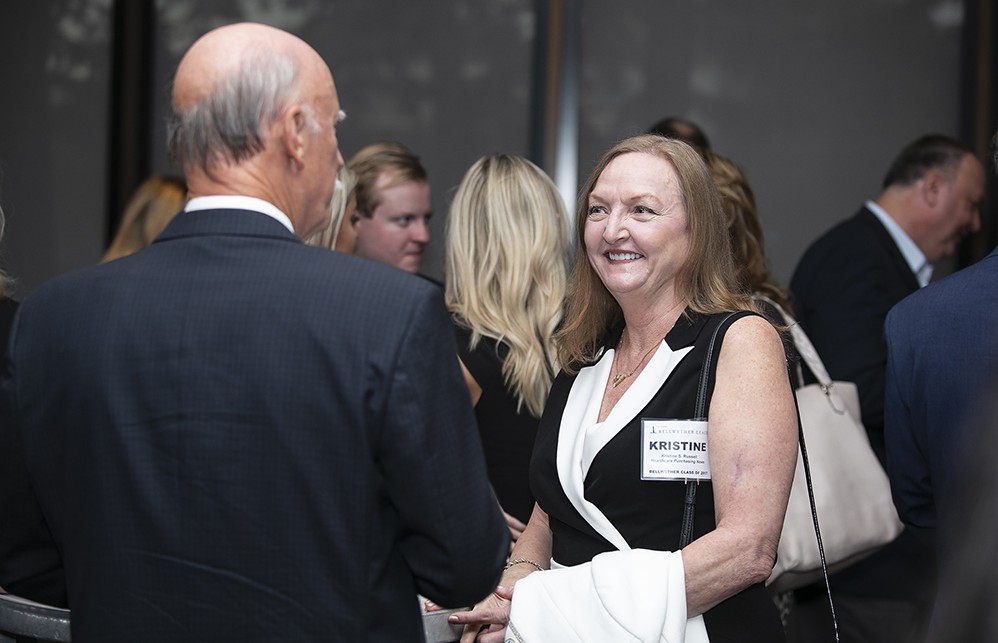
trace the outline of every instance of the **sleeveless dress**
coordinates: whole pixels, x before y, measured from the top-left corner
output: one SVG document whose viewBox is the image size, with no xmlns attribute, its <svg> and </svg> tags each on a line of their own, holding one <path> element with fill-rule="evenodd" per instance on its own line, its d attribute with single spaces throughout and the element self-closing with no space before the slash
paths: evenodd
<svg viewBox="0 0 998 643">
<path fill-rule="evenodd" d="M 516 397 L 505 385 L 502 372 L 502 364 L 508 352 L 506 345 L 486 336 L 482 338 L 472 352 L 469 348 L 472 331 L 455 321 L 453 325 L 458 346 L 458 355 L 483 391 L 474 410 L 484 451 L 488 476 L 503 509 L 524 523 L 528 521 L 534 507 L 534 499 L 529 486 L 529 465 L 538 425 L 538 419 L 530 415 L 525 406 L 518 411 Z"/>
<path fill-rule="evenodd" d="M 530 483 L 540 506 L 548 513 L 552 535 L 552 557 L 556 564 L 569 566 L 587 562 L 597 554 L 622 548 L 600 534 L 615 530 L 627 547 L 669 551 L 679 550 L 686 482 L 641 480 L 641 418 L 694 419 L 698 383 L 712 333 L 723 321 L 710 365 L 705 400 L 708 409 L 723 334 L 733 321 L 749 313 L 699 315 L 687 310 L 668 334 L 661 346 L 603 423 L 596 424 L 603 391 L 612 366 L 613 350 L 623 330 L 619 329 L 608 338 L 602 359 L 573 376 L 561 373 L 554 383 L 540 424 L 531 465 Z M 720 603 L 703 615 L 711 643 L 730 641 L 768 643 L 786 640 L 778 612 L 761 582 Z M 713 492 L 709 481 L 698 484 L 693 532 L 694 540 L 715 528 Z"/>
</svg>

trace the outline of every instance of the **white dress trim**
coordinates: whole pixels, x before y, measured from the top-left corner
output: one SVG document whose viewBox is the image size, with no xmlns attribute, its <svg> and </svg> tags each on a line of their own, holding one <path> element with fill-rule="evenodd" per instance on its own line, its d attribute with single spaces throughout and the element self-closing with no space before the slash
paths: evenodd
<svg viewBox="0 0 998 643">
<path fill-rule="evenodd" d="M 612 369 L 614 349 L 607 350 L 596 364 L 582 369 L 576 378 L 568 395 L 559 430 L 556 462 L 560 483 L 573 506 L 601 536 L 620 550 L 625 551 L 631 548 L 616 528 L 595 505 L 584 498 L 584 484 L 590 465 L 601 449 L 649 403 L 678 364 L 694 348 L 690 346 L 674 351 L 663 341 L 648 363 L 603 422 L 597 422 L 604 392 Z"/>
</svg>

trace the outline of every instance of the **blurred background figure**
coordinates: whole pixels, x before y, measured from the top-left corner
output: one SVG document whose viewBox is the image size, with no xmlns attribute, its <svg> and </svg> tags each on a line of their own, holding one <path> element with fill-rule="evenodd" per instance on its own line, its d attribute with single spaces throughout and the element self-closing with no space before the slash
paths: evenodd
<svg viewBox="0 0 998 643">
<path fill-rule="evenodd" d="M 362 148 L 347 161 L 347 168 L 356 175 L 357 220 L 354 226 L 357 235 L 355 255 L 382 262 L 413 273 L 418 273 L 424 250 L 430 241 L 428 222 L 432 214 L 431 194 L 426 171 L 418 157 L 401 144 L 392 142 L 378 142 Z"/>
<path fill-rule="evenodd" d="M 557 353 L 552 338 L 563 314 L 569 246 L 569 227 L 563 200 L 551 179 L 532 163 L 520 157 L 502 154 L 483 157 L 470 167 L 459 186 L 450 209 L 446 235 L 446 273 L 445 300 L 453 320 L 461 363 L 471 394 L 486 457 L 488 474 L 515 538 L 519 536 L 533 509 L 534 501 L 528 482 L 529 463 L 540 417 L 557 367 Z"/>
<path fill-rule="evenodd" d="M 859 391 L 863 425 L 880 464 L 885 465 L 885 393 L 888 348 L 883 333 L 888 313 L 897 303 L 929 284 L 935 264 L 954 253 L 961 238 L 980 229 L 980 210 L 985 188 L 985 170 L 974 150 L 950 136 L 929 134 L 912 141 L 899 152 L 885 175 L 879 196 L 865 202 L 858 212 L 821 235 L 803 254 L 789 282 L 798 319 L 834 380 L 855 382 Z M 935 551 L 907 528 L 898 538 L 868 557 L 831 576 L 842 643 L 898 643 L 921 640 L 935 589 Z M 829 638 L 827 597 L 822 583 L 796 591 L 791 627 L 796 631 L 791 640 L 821 643 Z"/>
<path fill-rule="evenodd" d="M 176 214 L 183 210 L 187 197 L 187 188 L 182 179 L 166 176 L 154 176 L 145 180 L 136 190 L 126 206 L 117 233 L 100 261 L 104 262 L 129 255 L 150 244 Z"/>
<path fill-rule="evenodd" d="M 357 179 L 353 172 L 345 167 L 339 171 L 335 184 L 331 207 L 331 216 L 329 225 L 319 233 L 308 239 L 307 244 L 326 248 L 353 255 L 356 245 L 356 233 L 355 229 L 357 204 L 356 195 Z"/>
<path fill-rule="evenodd" d="M 787 293 L 771 276 L 764 248 L 763 232 L 753 191 L 747 178 L 739 166 L 731 160 L 706 148 L 704 155 L 710 173 L 720 196 L 728 227 L 738 282 L 750 294 L 764 296 L 774 301 L 787 313 L 792 314 L 792 308 Z M 778 315 L 770 320 L 780 325 L 784 323 L 782 316 Z"/>
<path fill-rule="evenodd" d="M 665 137 L 680 140 L 689 144 L 699 151 L 712 149 L 705 132 L 696 124 L 688 120 L 677 117 L 671 116 L 662 119 L 649 128 L 647 134 L 658 134 Z"/>
<path fill-rule="evenodd" d="M 7 345 L 7 341 L 17 306 L 17 302 L 10 298 L 10 292 L 12 285 L 12 281 L 0 266 L 0 369 L 2 369 L 4 359 L 6 355 Z M 2 241 L 5 224 L 5 219 L 2 209 L 0 209 L 0 241 Z"/>
</svg>

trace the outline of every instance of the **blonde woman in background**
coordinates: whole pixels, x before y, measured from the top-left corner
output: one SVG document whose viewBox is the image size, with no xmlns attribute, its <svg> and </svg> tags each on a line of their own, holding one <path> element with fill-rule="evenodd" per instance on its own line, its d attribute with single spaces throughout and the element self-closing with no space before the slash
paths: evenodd
<svg viewBox="0 0 998 643">
<path fill-rule="evenodd" d="M 306 241 L 309 245 L 326 248 L 348 254 L 353 254 L 355 248 L 357 235 L 355 229 L 357 201 L 356 197 L 357 179 L 356 174 L 344 166 L 338 173 L 331 203 L 331 219 L 329 225 L 323 230 Z"/>
<path fill-rule="evenodd" d="M 450 210 L 446 235 L 446 274 L 445 299 L 454 323 L 460 360 L 470 390 L 485 453 L 489 476 L 515 540 L 522 531 L 535 505 L 528 481 L 529 464 L 538 424 L 553 378 L 558 371 L 557 354 L 552 337 L 562 318 L 570 235 L 564 203 L 555 185 L 541 169 L 521 157 L 501 154 L 482 157 L 470 167 L 458 188 Z"/>
<path fill-rule="evenodd" d="M 178 178 L 153 176 L 147 179 L 136 189 L 126 206 L 122 219 L 115 237 L 100 262 L 105 262 L 132 254 L 150 244 L 163 230 L 174 216 L 183 210 L 187 197 L 187 188 L 183 181 Z"/>
</svg>

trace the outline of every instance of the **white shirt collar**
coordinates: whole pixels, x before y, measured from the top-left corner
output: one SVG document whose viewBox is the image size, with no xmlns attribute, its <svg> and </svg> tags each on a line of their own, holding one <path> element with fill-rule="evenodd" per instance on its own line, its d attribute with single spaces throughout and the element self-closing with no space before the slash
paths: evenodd
<svg viewBox="0 0 998 643">
<path fill-rule="evenodd" d="M 192 198 L 187 203 L 184 210 L 188 212 L 218 209 L 237 209 L 255 211 L 271 217 L 279 222 L 293 234 L 295 233 L 294 227 L 289 217 L 274 205 L 264 200 L 253 197 L 238 195 L 213 195 Z"/>
<path fill-rule="evenodd" d="M 884 226 L 901 252 L 906 262 L 916 277 L 919 283 L 923 287 L 929 283 L 933 270 L 933 266 L 927 260 L 925 256 L 915 243 L 886 211 L 873 201 L 867 201 L 865 205 L 878 219 Z"/>
</svg>

